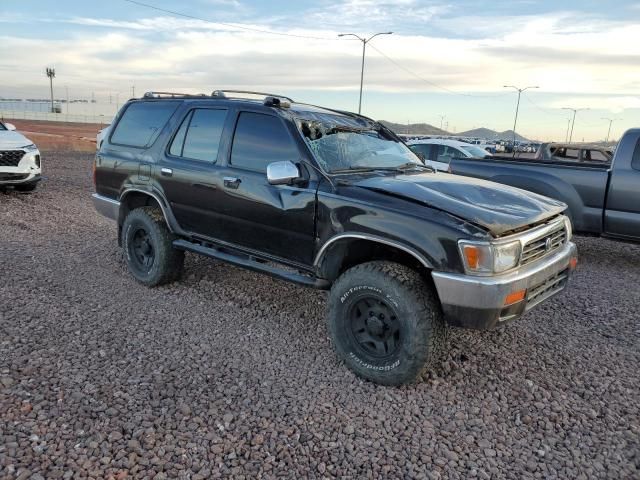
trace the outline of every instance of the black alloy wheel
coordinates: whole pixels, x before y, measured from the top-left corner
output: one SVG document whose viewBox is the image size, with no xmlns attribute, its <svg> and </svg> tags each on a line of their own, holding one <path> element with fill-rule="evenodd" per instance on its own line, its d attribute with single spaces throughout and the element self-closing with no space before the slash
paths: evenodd
<svg viewBox="0 0 640 480">
<path fill-rule="evenodd" d="M 354 342 L 364 353 L 381 358 L 394 355 L 397 351 L 401 344 L 401 323 L 395 310 L 385 302 L 373 296 L 367 296 L 359 299 L 352 307 L 349 315 L 351 331 Z"/>
<path fill-rule="evenodd" d="M 136 263 L 138 268 L 142 271 L 149 272 L 153 266 L 155 258 L 155 251 L 152 240 L 148 231 L 144 227 L 140 227 L 133 233 L 132 240 L 132 260 Z"/>
</svg>

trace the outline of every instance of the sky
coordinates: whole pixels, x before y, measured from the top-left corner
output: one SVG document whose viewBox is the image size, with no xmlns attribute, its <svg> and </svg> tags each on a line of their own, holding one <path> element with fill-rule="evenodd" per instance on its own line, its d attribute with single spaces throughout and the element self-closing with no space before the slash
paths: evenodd
<svg viewBox="0 0 640 480">
<path fill-rule="evenodd" d="M 352 37 L 337 37 L 341 33 L 354 33 L 366 37 L 378 32 L 393 31 L 392 35 L 380 35 L 367 44 L 362 114 L 401 123 L 424 122 L 458 132 L 481 126 L 500 131 L 512 129 L 518 92 L 503 85 L 540 87 L 522 92 L 517 131 L 525 136 L 542 140 L 565 140 L 570 112 L 562 107 L 588 109 L 577 112 L 573 140 L 602 141 L 613 118 L 612 137 L 617 138 L 628 128 L 640 126 L 640 0 L 623 1 L 443 0 L 318 0 L 310 2 L 235 0 L 140 0 L 148 5 L 178 13 L 172 14 L 127 1 L 89 2 L 82 0 L 0 0 L 0 97 L 48 98 L 49 88 L 45 67 L 56 68 L 55 96 L 63 99 L 67 88 L 72 98 L 95 98 L 102 103 L 115 98 L 123 99 L 151 90 L 197 93 L 226 88 L 272 91 L 304 102 L 357 111 L 362 49 L 362 43 Z"/>
</svg>

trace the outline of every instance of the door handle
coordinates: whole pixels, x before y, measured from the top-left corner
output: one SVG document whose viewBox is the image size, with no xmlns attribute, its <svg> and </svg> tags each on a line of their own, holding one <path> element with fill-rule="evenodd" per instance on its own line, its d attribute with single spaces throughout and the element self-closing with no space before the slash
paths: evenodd
<svg viewBox="0 0 640 480">
<path fill-rule="evenodd" d="M 166 168 L 164 167 L 162 168 L 161 169 L 161 174 L 164 176 L 172 176 L 173 172 L 174 171 L 170 168 Z"/>
<path fill-rule="evenodd" d="M 224 177 L 223 180 L 224 186 L 228 188 L 237 189 L 241 183 L 241 179 L 236 177 Z"/>
</svg>

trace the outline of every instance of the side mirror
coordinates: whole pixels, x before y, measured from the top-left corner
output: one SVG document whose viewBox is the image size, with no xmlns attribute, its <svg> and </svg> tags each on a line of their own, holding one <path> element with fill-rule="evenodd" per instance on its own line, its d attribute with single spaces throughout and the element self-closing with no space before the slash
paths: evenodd
<svg viewBox="0 0 640 480">
<path fill-rule="evenodd" d="M 4 123 L 4 124 L 7 129 L 7 130 L 14 131 L 16 130 L 16 126 L 10 123 Z"/>
<path fill-rule="evenodd" d="M 297 166 L 292 161 L 281 161 L 272 163 L 267 166 L 267 177 L 269 184 L 274 185 L 290 184 L 301 178 L 300 172 Z"/>
</svg>

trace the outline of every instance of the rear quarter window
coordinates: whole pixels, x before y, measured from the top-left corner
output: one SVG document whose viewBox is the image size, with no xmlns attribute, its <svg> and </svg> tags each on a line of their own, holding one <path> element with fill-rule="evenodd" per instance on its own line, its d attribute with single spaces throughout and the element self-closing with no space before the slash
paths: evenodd
<svg viewBox="0 0 640 480">
<path fill-rule="evenodd" d="M 640 141 L 639 139 L 635 146 L 634 153 L 632 159 L 631 165 L 633 169 L 638 170 L 640 170 Z"/>
<path fill-rule="evenodd" d="M 167 121 L 176 110 L 179 104 L 178 102 L 137 102 L 129 105 L 124 112 L 115 129 L 110 139 L 111 143 L 130 147 L 143 148 L 150 146 L 156 140 Z"/>
</svg>

